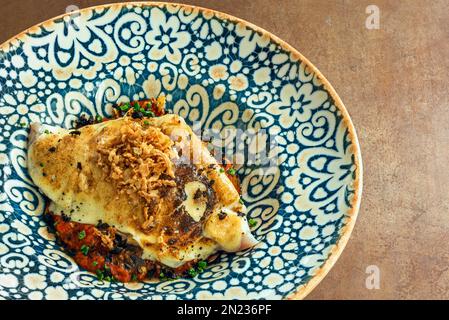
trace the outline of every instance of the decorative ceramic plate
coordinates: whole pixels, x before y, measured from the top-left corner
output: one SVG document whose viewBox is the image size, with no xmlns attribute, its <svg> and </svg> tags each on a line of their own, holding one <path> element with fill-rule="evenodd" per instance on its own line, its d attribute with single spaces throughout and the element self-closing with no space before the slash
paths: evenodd
<svg viewBox="0 0 449 320">
<path fill-rule="evenodd" d="M 317 69 L 297 51 L 265 30 L 225 14 L 192 6 L 155 3 L 126 3 L 90 8 L 55 18 L 31 28 L 3 44 L 0 53 L 0 299 L 269 299 L 302 298 L 314 288 L 332 267 L 347 242 L 354 225 L 360 201 L 362 184 L 362 163 L 356 134 L 346 109 L 332 87 Z M 165 93 L 168 109 L 184 117 L 188 123 L 200 122 L 202 129 L 212 128 L 223 130 L 231 128 L 247 131 L 263 131 L 269 139 L 271 147 L 261 144 L 268 152 L 265 158 L 250 157 L 238 170 L 243 192 L 243 199 L 249 210 L 249 217 L 258 222 L 253 231 L 260 241 L 256 247 L 236 254 L 223 254 L 202 273 L 193 279 L 125 284 L 98 281 L 96 276 L 80 269 L 55 241 L 42 218 L 45 200 L 28 175 L 26 165 L 26 142 L 30 123 L 34 121 L 68 127 L 82 114 L 108 116 L 114 103 L 157 96 Z"/>
</svg>

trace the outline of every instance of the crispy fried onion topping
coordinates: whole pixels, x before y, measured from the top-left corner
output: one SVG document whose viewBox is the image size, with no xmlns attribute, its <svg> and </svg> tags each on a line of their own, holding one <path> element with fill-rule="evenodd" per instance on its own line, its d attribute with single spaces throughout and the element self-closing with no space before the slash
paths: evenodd
<svg viewBox="0 0 449 320">
<path fill-rule="evenodd" d="M 149 204 L 153 203 L 159 196 L 159 189 L 162 187 L 175 187 L 174 174 L 174 167 L 171 159 L 173 155 L 172 147 L 173 143 L 168 136 L 163 133 L 160 129 L 140 120 L 135 120 L 125 117 L 123 125 L 119 128 L 111 129 L 107 136 L 109 138 L 103 138 L 107 135 L 101 135 L 98 141 L 98 165 L 105 171 L 107 179 L 116 184 L 120 193 L 127 193 L 132 200 L 139 201 L 143 199 Z M 144 214 L 145 218 L 149 218 L 148 214 Z"/>
</svg>

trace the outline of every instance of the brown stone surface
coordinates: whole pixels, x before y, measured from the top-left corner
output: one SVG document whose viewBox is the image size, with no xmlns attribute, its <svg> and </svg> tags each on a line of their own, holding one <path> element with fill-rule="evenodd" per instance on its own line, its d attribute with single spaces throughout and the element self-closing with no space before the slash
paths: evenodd
<svg viewBox="0 0 449 320">
<path fill-rule="evenodd" d="M 326 0 L 254 1 L 192 1 L 184 2 L 218 10 L 240 17 L 266 29 L 293 45 L 316 65 L 330 81 L 343 100 L 353 119 L 360 139 L 364 166 L 364 192 L 358 220 L 352 236 L 340 259 L 319 286 L 308 297 L 312 299 L 433 298 L 449 298 L 449 94 L 449 4 L 447 0 L 412 0 L 408 1 L 360 0 L 330 1 Z M 114 1 L 36 0 L 2 0 L 0 38 L 0 43 L 34 24 L 65 12 L 66 5 L 73 4 L 83 7 Z M 365 9 L 370 3 L 380 7 L 381 18 L 379 30 L 366 30 L 365 25 Z M 370 264 L 379 266 L 381 273 L 381 287 L 378 291 L 365 289 L 366 269 Z"/>
</svg>

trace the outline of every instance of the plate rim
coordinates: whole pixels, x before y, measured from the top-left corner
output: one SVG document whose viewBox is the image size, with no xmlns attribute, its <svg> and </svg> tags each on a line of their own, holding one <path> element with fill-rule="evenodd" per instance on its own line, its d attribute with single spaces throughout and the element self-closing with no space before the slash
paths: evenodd
<svg viewBox="0 0 449 320">
<path fill-rule="evenodd" d="M 355 128 L 349 113 L 343 102 L 331 84 L 316 66 L 297 49 L 271 32 L 250 22 L 227 13 L 205 7 L 175 2 L 153 1 L 139 1 L 135 2 L 125 2 L 111 3 L 87 7 L 71 12 L 62 14 L 48 19 L 32 26 L 17 34 L 0 44 L 0 52 L 9 52 L 7 46 L 14 46 L 14 41 L 21 41 L 25 35 L 34 33 L 40 28 L 62 18 L 81 12 L 107 8 L 115 8 L 120 9 L 127 6 L 142 7 L 180 7 L 190 9 L 198 9 L 200 12 L 212 14 L 218 18 L 228 20 L 235 23 L 239 23 L 269 38 L 273 42 L 281 46 L 281 48 L 289 53 L 292 57 L 305 63 L 322 83 L 325 89 L 334 101 L 336 108 L 342 113 L 342 119 L 347 127 L 353 150 L 356 169 L 356 177 L 354 181 L 354 195 L 352 201 L 352 208 L 344 214 L 347 220 L 346 224 L 342 227 L 340 237 L 333 247 L 324 263 L 306 283 L 297 287 L 295 291 L 283 297 L 283 299 L 290 300 L 302 300 L 322 281 L 335 264 L 344 250 L 350 238 L 356 222 L 360 208 L 363 186 L 363 167 L 360 144 L 358 138 Z"/>
</svg>

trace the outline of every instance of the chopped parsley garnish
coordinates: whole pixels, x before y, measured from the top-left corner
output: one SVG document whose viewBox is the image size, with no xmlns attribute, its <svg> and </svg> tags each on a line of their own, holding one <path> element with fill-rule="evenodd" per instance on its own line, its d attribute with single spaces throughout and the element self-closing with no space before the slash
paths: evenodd
<svg viewBox="0 0 449 320">
<path fill-rule="evenodd" d="M 49 134 L 50 133 L 48 129 L 47 128 L 44 132 L 45 134 Z"/>
<path fill-rule="evenodd" d="M 98 264 L 98 262 L 97 261 L 93 261 L 92 265 L 95 266 L 99 265 Z"/>
<path fill-rule="evenodd" d="M 83 240 L 86 236 L 86 234 L 85 230 L 83 230 L 79 232 L 78 236 L 79 240 Z"/>
<path fill-rule="evenodd" d="M 27 124 L 23 122 L 21 123 L 20 124 L 21 127 L 25 127 L 26 125 Z"/>
<path fill-rule="evenodd" d="M 234 175 L 236 174 L 236 170 L 234 168 L 230 168 L 227 172 L 229 173 L 227 174 Z"/>
<path fill-rule="evenodd" d="M 144 122 L 144 125 L 149 125 L 149 121 L 148 120 L 144 120 L 143 124 Z"/>
<path fill-rule="evenodd" d="M 207 262 L 203 260 L 197 263 L 196 268 L 190 268 L 187 272 L 188 275 L 193 278 L 194 277 L 201 273 L 203 273 L 205 269 L 207 266 Z"/>
<path fill-rule="evenodd" d="M 130 107 L 130 104 L 128 103 L 126 103 L 122 105 L 118 108 L 122 111 L 128 111 Z"/>
<path fill-rule="evenodd" d="M 80 249 L 80 250 L 83 254 L 83 255 L 87 256 L 88 253 L 90 248 L 88 247 L 90 246 L 82 245 Z"/>
<path fill-rule="evenodd" d="M 101 122 L 103 119 L 103 117 L 99 115 L 96 115 L 95 119 L 97 122 Z"/>
<path fill-rule="evenodd" d="M 175 280 L 175 278 L 171 278 L 166 275 L 162 272 L 160 272 L 159 277 L 160 280 L 165 281 L 171 281 Z"/>
<path fill-rule="evenodd" d="M 225 172 L 224 168 L 220 168 L 219 171 L 221 173 Z"/>
<path fill-rule="evenodd" d="M 136 274 L 132 274 L 132 281 L 137 281 L 138 279 Z"/>
<path fill-rule="evenodd" d="M 188 271 L 189 276 L 194 277 L 199 273 L 193 268 L 190 268 Z"/>
<path fill-rule="evenodd" d="M 98 280 L 101 281 L 104 279 L 104 274 L 101 270 L 97 270 L 96 273 Z"/>
<path fill-rule="evenodd" d="M 135 102 L 133 106 L 132 106 L 134 110 L 134 112 L 139 112 L 144 111 L 144 109 L 140 107 L 139 103 L 137 102 Z"/>
<path fill-rule="evenodd" d="M 257 223 L 255 219 L 250 218 L 248 221 L 248 223 L 250 227 L 254 227 Z"/>
<path fill-rule="evenodd" d="M 198 264 L 198 270 L 199 272 L 203 272 L 204 270 L 207 266 L 207 262 L 203 260 L 201 261 L 199 261 Z"/>
<path fill-rule="evenodd" d="M 154 117 L 155 115 L 152 111 L 148 110 L 142 110 L 142 114 L 143 112 L 144 116 L 149 117 Z"/>
<path fill-rule="evenodd" d="M 239 202 L 240 204 L 244 204 L 243 200 L 241 199 L 243 198 L 239 198 Z"/>
</svg>

